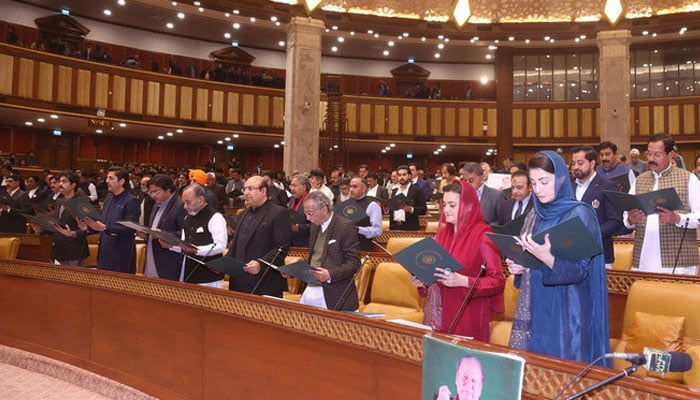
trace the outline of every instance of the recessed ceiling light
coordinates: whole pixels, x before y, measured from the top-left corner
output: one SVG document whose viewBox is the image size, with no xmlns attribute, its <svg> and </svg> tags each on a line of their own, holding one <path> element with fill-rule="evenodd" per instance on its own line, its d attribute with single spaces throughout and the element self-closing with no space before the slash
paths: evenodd
<svg viewBox="0 0 700 400">
<path fill-rule="evenodd" d="M 487 84 L 488 82 L 488 78 L 486 76 L 482 76 L 480 79 L 481 84 Z"/>
<path fill-rule="evenodd" d="M 440 40 L 444 39 L 444 35 L 440 34 L 442 35 L 438 35 L 438 39 Z"/>
<path fill-rule="evenodd" d="M 355 34 L 354 30 L 353 32 L 352 30 L 350 33 L 351 36 L 354 36 Z"/>
<path fill-rule="evenodd" d="M 338 47 L 337 46 L 333 46 L 331 49 L 332 52 L 336 52 L 338 51 Z"/>
<path fill-rule="evenodd" d="M 163 140 L 164 140 L 165 137 L 161 135 L 160 135 L 156 137 L 158 138 L 156 139 Z"/>
<path fill-rule="evenodd" d="M 59 118 L 58 115 L 54 114 L 51 114 L 50 117 L 52 119 L 57 119 Z"/>
<path fill-rule="evenodd" d="M 250 17 L 250 22 L 254 23 L 256 22 L 256 18 L 254 17 Z"/>
<path fill-rule="evenodd" d="M 404 37 L 408 37 L 409 35 L 409 33 L 407 32 L 403 32 L 402 35 Z"/>
<path fill-rule="evenodd" d="M 233 23 L 232 27 L 235 29 L 240 29 L 240 24 L 238 23 Z"/>
<path fill-rule="evenodd" d="M 375 33 L 374 36 L 375 38 L 379 38 L 379 34 L 377 33 Z"/>
<path fill-rule="evenodd" d="M 340 43 L 343 43 L 345 39 L 343 38 L 345 37 L 340 36 L 342 37 L 338 37 L 337 41 Z"/>
<path fill-rule="evenodd" d="M 183 133 L 183 130 L 181 129 L 177 129 L 176 132 L 179 133 Z"/>
<path fill-rule="evenodd" d="M 227 12 L 225 13 L 224 14 L 226 18 L 230 17 L 230 13 Z"/>
<path fill-rule="evenodd" d="M 642 35 L 646 36 L 647 35 L 650 33 L 646 30 L 645 29 L 642 33 Z"/>
<path fill-rule="evenodd" d="M 371 35 L 375 32 L 371 29 L 370 29 L 366 32 Z"/>
<path fill-rule="evenodd" d="M 281 145 L 285 145 L 285 141 L 281 141 L 280 144 Z"/>
<path fill-rule="evenodd" d="M 228 39 L 232 36 L 231 35 L 229 32 L 225 32 L 224 35 L 225 38 Z"/>
<path fill-rule="evenodd" d="M 653 37 L 657 37 L 657 33 L 653 33 L 652 36 Z"/>
<path fill-rule="evenodd" d="M 172 29 L 174 28 L 174 24 L 170 22 L 168 22 L 167 24 L 166 22 L 166 26 L 168 29 Z"/>
<path fill-rule="evenodd" d="M 329 30 L 331 29 L 327 28 L 323 31 L 325 31 L 325 33 L 329 33 L 331 31 Z"/>
<path fill-rule="evenodd" d="M 172 6 L 176 6 L 179 4 L 175 1 L 173 1 L 171 2 Z"/>
<path fill-rule="evenodd" d="M 233 11 L 232 9 L 233 14 L 239 15 L 238 14 L 241 12 L 237 9 L 234 9 Z"/>
<path fill-rule="evenodd" d="M 552 37 L 550 40 L 550 43 L 554 43 L 555 41 L 554 37 L 553 39 Z"/>
<path fill-rule="evenodd" d="M 218 144 L 223 144 L 223 141 L 222 140 L 218 140 L 217 143 Z"/>
<path fill-rule="evenodd" d="M 439 43 L 437 47 L 439 49 L 444 49 L 444 47 L 445 47 L 443 43 Z"/>
<path fill-rule="evenodd" d="M 388 151 L 392 149 L 391 148 L 390 146 L 386 146 L 385 149 L 386 150 Z"/>
<path fill-rule="evenodd" d="M 185 14 L 181 12 L 180 11 L 177 15 L 177 16 L 179 19 L 183 19 L 185 18 Z"/>
<path fill-rule="evenodd" d="M 528 44 L 530 43 L 530 39 L 525 39 L 525 43 Z"/>
<path fill-rule="evenodd" d="M 384 56 L 389 56 L 390 52 L 388 50 L 384 50 L 383 53 Z"/>
<path fill-rule="evenodd" d="M 104 10 L 103 11 L 104 15 L 109 16 L 112 14 L 111 10 L 107 9 L 106 9 Z"/>
<path fill-rule="evenodd" d="M 279 41 L 278 44 L 280 47 L 284 47 L 285 46 L 285 42 L 283 41 Z"/>
<path fill-rule="evenodd" d="M 125 123 L 119 123 L 119 127 L 124 128 L 128 125 Z"/>
<path fill-rule="evenodd" d="M 229 141 L 232 139 L 229 137 L 225 137 L 224 139 L 225 141 Z"/>
<path fill-rule="evenodd" d="M 444 40 L 445 43 L 449 43 L 450 41 L 450 39 L 446 37 Z"/>
<path fill-rule="evenodd" d="M 204 8 L 203 7 L 199 7 L 198 10 L 200 12 L 204 12 Z"/>
<path fill-rule="evenodd" d="M 424 42 L 428 39 L 425 37 L 421 37 L 421 41 Z"/>
<path fill-rule="evenodd" d="M 443 143 L 440 147 L 440 149 L 445 149 L 447 146 L 444 144 Z"/>
<path fill-rule="evenodd" d="M 194 6 L 200 6 L 201 4 L 201 2 L 199 1 L 195 1 L 193 2 Z"/>
<path fill-rule="evenodd" d="M 270 19 L 272 22 L 275 22 L 279 19 L 275 16 L 271 16 Z"/>
<path fill-rule="evenodd" d="M 232 137 L 235 138 L 239 138 L 239 134 L 233 134 Z"/>
<path fill-rule="evenodd" d="M 124 6 L 126 3 L 126 1 L 124 0 L 118 0 L 118 2 L 117 2 L 120 6 Z"/>
<path fill-rule="evenodd" d="M 26 121 L 25 124 L 27 126 L 33 126 L 33 123 L 30 121 Z"/>
<path fill-rule="evenodd" d="M 95 133 L 100 134 L 104 132 L 100 129 L 96 129 L 95 132 Z"/>
<path fill-rule="evenodd" d="M 41 123 L 45 122 L 45 119 L 40 117 L 41 118 L 37 118 L 37 121 Z"/>
<path fill-rule="evenodd" d="M 388 44 L 388 46 L 392 47 L 396 44 L 395 43 L 394 41 L 390 41 L 386 44 Z"/>
<path fill-rule="evenodd" d="M 687 27 L 681 27 L 679 31 L 679 34 L 682 35 L 686 33 L 687 31 Z"/>
<path fill-rule="evenodd" d="M 551 37 L 549 36 L 544 36 L 544 41 L 549 41 Z"/>
<path fill-rule="evenodd" d="M 583 40 L 584 40 L 588 37 L 584 34 L 582 34 L 581 36 L 580 34 L 580 39 Z"/>
<path fill-rule="evenodd" d="M 580 42 L 580 38 L 578 37 L 577 37 L 574 39 L 576 43 Z"/>
<path fill-rule="evenodd" d="M 515 37 L 513 36 L 509 36 L 508 40 L 510 41 L 514 41 L 515 39 Z"/>
<path fill-rule="evenodd" d="M 275 144 L 272 146 L 276 149 L 278 149 L 280 147 L 279 144 Z"/>
<path fill-rule="evenodd" d="M 485 58 L 488 60 L 491 60 L 492 59 L 492 55 L 490 54 L 486 54 Z"/>
<path fill-rule="evenodd" d="M 434 56 L 434 58 L 439 59 L 441 55 L 439 54 L 441 53 L 435 53 Z"/>
<path fill-rule="evenodd" d="M 381 153 L 386 153 L 386 151 L 387 150 L 383 149 L 382 148 Z"/>
<path fill-rule="evenodd" d="M 338 30 L 338 26 L 336 25 L 334 25 L 330 28 L 333 30 Z"/>
<path fill-rule="evenodd" d="M 393 148 L 394 147 L 396 147 L 396 144 L 394 143 L 390 143 L 390 145 L 389 146 Z"/>
<path fill-rule="evenodd" d="M 399 35 L 397 37 L 398 40 L 402 40 L 403 38 L 403 36 Z"/>
<path fill-rule="evenodd" d="M 493 45 L 489 45 L 488 48 L 489 50 L 493 50 L 492 51 L 497 49 L 497 46 Z"/>
<path fill-rule="evenodd" d="M 168 132 L 165 134 L 169 137 L 172 137 L 173 136 L 173 132 Z"/>
<path fill-rule="evenodd" d="M 275 24 L 275 26 L 281 26 L 281 23 L 278 21 L 276 21 Z"/>
</svg>

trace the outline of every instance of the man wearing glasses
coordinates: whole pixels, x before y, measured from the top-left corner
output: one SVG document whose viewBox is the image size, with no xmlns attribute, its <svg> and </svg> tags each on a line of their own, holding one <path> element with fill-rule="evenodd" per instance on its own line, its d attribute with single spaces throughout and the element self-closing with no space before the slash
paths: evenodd
<svg viewBox="0 0 700 400">
<path fill-rule="evenodd" d="M 281 297 L 286 285 L 286 280 L 277 272 L 257 259 L 262 259 L 274 265 L 283 265 L 291 239 L 291 226 L 286 209 L 274 203 L 268 196 L 269 188 L 262 176 L 253 176 L 246 181 L 244 187 L 244 197 L 247 208 L 240 217 L 227 255 L 246 263 L 244 268 L 245 274 L 231 279 L 229 289 L 241 292 Z"/>
<path fill-rule="evenodd" d="M 667 188 L 675 188 L 682 203 L 681 210 L 671 210 L 658 206 L 656 214 L 646 215 L 637 208 L 624 213 L 624 222 L 627 227 L 636 229 L 633 253 L 632 268 L 640 271 L 676 274 L 697 274 L 698 259 L 697 238 L 698 219 L 700 215 L 700 181 L 689 172 L 672 164 L 675 143 L 672 137 L 666 134 L 655 134 L 649 139 L 646 153 L 649 170 L 638 176 L 634 186 L 630 189 L 630 194 L 641 194 Z"/>
</svg>

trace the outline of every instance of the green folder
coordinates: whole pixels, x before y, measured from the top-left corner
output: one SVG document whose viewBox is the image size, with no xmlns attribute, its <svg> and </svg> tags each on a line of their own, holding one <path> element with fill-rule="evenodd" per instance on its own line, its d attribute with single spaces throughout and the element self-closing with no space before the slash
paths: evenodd
<svg viewBox="0 0 700 400">
<path fill-rule="evenodd" d="M 462 270 L 461 264 L 451 256 L 447 250 L 446 250 L 431 237 L 427 237 L 392 255 L 400 264 L 427 285 L 434 283 L 437 279 L 434 275 L 436 268 L 448 268 L 454 272 Z"/>
<path fill-rule="evenodd" d="M 303 261 L 299 261 L 294 263 L 282 266 L 277 267 L 278 271 L 297 278 L 307 283 L 318 283 L 318 280 L 309 272 L 312 270 L 318 269 Z"/>
<path fill-rule="evenodd" d="M 91 204 L 86 196 L 78 196 L 71 199 L 67 200 L 63 203 L 70 214 L 77 219 L 84 220 L 89 217 L 95 221 L 101 221 L 102 217 L 101 213 Z"/>
<path fill-rule="evenodd" d="M 603 251 L 598 241 L 587 229 L 580 217 L 576 217 L 569 219 L 533 236 L 533 240 L 540 244 L 544 243 L 544 236 L 550 234 L 551 252 L 556 257 L 571 260 L 578 260 L 592 257 L 599 254 Z M 499 248 L 503 257 L 509 258 L 518 264 L 528 268 L 541 269 L 545 267 L 543 263 L 528 252 L 523 250 L 515 241 L 514 236 L 494 233 L 486 233 Z"/>
<path fill-rule="evenodd" d="M 640 209 L 647 215 L 656 213 L 656 207 L 663 207 L 673 211 L 682 208 L 682 203 L 675 189 L 673 188 L 667 188 L 642 194 L 636 195 L 611 191 L 603 191 L 604 195 L 608 198 L 615 208 L 622 211 L 628 211 L 634 209 Z"/>
<path fill-rule="evenodd" d="M 350 198 L 350 199 L 336 205 L 333 212 L 340 214 L 349 219 L 354 223 L 356 223 L 368 217 L 367 216 L 365 209 L 358 204 L 354 199 Z"/>
<path fill-rule="evenodd" d="M 53 233 L 57 232 L 55 225 L 59 225 L 59 221 L 55 218 L 47 214 L 43 214 L 35 215 L 21 213 L 23 214 L 20 214 L 30 221 L 37 224 L 41 227 L 42 231 L 47 232 Z"/>
<path fill-rule="evenodd" d="M 211 269 L 223 272 L 233 278 L 238 277 L 246 272 L 242 269 L 247 264 L 235 258 L 228 256 L 223 256 L 206 263 L 207 266 Z"/>
<path fill-rule="evenodd" d="M 513 235 L 517 236 L 520 235 L 527 213 L 524 212 L 516 218 L 503 225 L 493 224 L 490 225 L 494 233 L 497 233 L 507 235 Z"/>
</svg>

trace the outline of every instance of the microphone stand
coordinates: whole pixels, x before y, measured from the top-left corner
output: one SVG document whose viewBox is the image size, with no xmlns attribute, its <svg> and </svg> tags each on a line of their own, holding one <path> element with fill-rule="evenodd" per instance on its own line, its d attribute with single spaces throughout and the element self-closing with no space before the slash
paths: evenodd
<svg viewBox="0 0 700 400">
<path fill-rule="evenodd" d="M 369 259 L 370 258 L 370 254 L 368 252 L 364 258 L 361 264 L 359 269 L 354 273 L 349 283 L 345 288 L 340 297 L 336 303 L 334 308 L 332 309 L 335 311 L 339 311 L 340 306 L 341 307 L 344 300 L 348 293 L 350 288 L 354 282 L 354 279 L 357 274 L 364 266 Z"/>
<path fill-rule="evenodd" d="M 629 376 L 637 370 L 638 365 L 634 364 L 618 373 L 599 382 L 571 396 L 566 398 L 565 400 L 573 400 L 583 396 L 601 387 L 614 382 L 625 376 Z"/>
<path fill-rule="evenodd" d="M 685 223 L 682 234 L 679 246 L 672 271 L 672 275 L 674 275 L 681 252 L 683 243 L 684 241 L 689 223 L 689 217 L 687 217 Z"/>
<path fill-rule="evenodd" d="M 255 294 L 256 291 L 266 276 L 270 269 L 273 264 L 272 264 L 261 259 L 259 259 L 258 262 L 263 261 L 266 265 L 266 267 L 259 279 L 257 281 L 254 287 L 251 291 L 250 294 Z M 274 261 L 277 257 L 282 251 L 282 246 L 280 246 L 275 254 L 272 259 Z"/>
<path fill-rule="evenodd" d="M 463 300 L 448 329 L 446 332 L 447 334 L 451 334 L 464 309 L 471 299 L 472 296 L 478 282 L 485 271 L 487 263 L 483 262 L 480 267 L 479 273 L 477 275 Z"/>
<path fill-rule="evenodd" d="M 209 254 L 213 249 L 216 245 L 216 243 L 212 243 L 212 245 L 207 252 L 202 258 L 201 260 L 189 255 L 183 251 L 184 256 L 196 262 L 197 263 L 193 269 L 183 281 L 184 282 L 188 282 L 188 281 L 194 273 L 199 267 L 201 265 L 205 265 L 206 267 L 206 263 L 202 261 L 209 256 Z"/>
</svg>

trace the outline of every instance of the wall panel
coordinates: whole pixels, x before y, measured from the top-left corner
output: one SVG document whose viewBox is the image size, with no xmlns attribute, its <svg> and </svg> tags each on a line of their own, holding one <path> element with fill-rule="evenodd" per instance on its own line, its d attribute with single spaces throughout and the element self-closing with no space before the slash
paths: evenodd
<svg viewBox="0 0 700 400">
<path fill-rule="evenodd" d="M 78 69 L 77 74 L 75 103 L 81 106 L 90 107 L 92 104 L 91 100 L 92 90 L 92 72 L 88 70 L 82 69 Z"/>
<path fill-rule="evenodd" d="M 269 123 L 269 96 L 259 95 L 256 98 L 256 113 L 255 124 L 261 126 L 267 126 Z"/>
<path fill-rule="evenodd" d="M 211 114 L 211 121 L 218 123 L 224 123 L 224 91 L 214 90 L 212 91 Z"/>
<path fill-rule="evenodd" d="M 271 126 L 275 128 L 284 128 L 284 122 L 283 118 L 284 114 L 285 101 L 284 97 L 278 96 L 274 96 L 272 99 L 273 103 L 272 104 L 272 121 Z M 325 114 L 325 108 L 322 104 L 321 110 L 322 109 L 324 116 Z"/>
<path fill-rule="evenodd" d="M 193 98 L 194 92 L 193 87 L 183 86 L 180 89 L 180 119 L 192 119 L 193 105 Z"/>
<path fill-rule="evenodd" d="M 546 109 L 540 109 L 539 112 L 539 126 L 540 126 L 539 130 L 542 137 L 552 137 L 551 125 L 550 121 L 551 115 L 550 110 Z M 554 137 L 557 137 L 555 133 Z"/>
<path fill-rule="evenodd" d="M 361 104 L 359 108 L 359 115 L 358 113 L 359 121 L 359 133 L 371 133 L 371 116 L 372 112 L 371 105 L 367 104 Z"/>
<path fill-rule="evenodd" d="M 197 88 L 195 92 L 196 93 L 195 108 L 195 114 L 194 119 L 200 121 L 207 121 L 208 119 L 210 105 L 209 100 L 209 90 L 201 88 Z M 251 107 L 254 105 L 251 103 Z M 252 98 L 250 102 L 252 103 Z"/>
<path fill-rule="evenodd" d="M 39 64 L 39 81 L 37 95 L 38 98 L 43 101 L 51 102 L 53 101 L 54 79 L 54 65 L 49 63 L 41 62 Z"/>
<path fill-rule="evenodd" d="M 19 66 L 18 85 L 17 95 L 21 97 L 29 98 L 33 97 L 34 77 L 34 61 L 26 58 L 21 58 Z"/>
<path fill-rule="evenodd" d="M 427 107 L 416 107 L 416 125 L 415 136 L 427 136 Z"/>
<path fill-rule="evenodd" d="M 239 124 L 241 120 L 240 117 L 240 95 L 237 93 L 228 93 L 227 112 L 227 122 L 231 124 Z"/>
<path fill-rule="evenodd" d="M 160 115 L 160 104 L 161 106 L 160 97 L 160 90 L 161 86 L 158 82 L 148 81 L 147 84 L 147 90 L 146 113 L 148 115 L 153 115 L 155 116 Z"/>
<path fill-rule="evenodd" d="M 384 134 L 385 132 L 386 121 L 385 114 L 386 109 L 384 105 L 377 104 L 373 106 L 374 114 L 373 133 L 380 134 Z"/>
<path fill-rule="evenodd" d="M 399 134 L 400 109 L 398 105 L 389 105 L 388 108 L 388 113 L 387 117 L 388 121 L 388 126 L 387 133 L 397 135 L 395 134 Z"/>
<path fill-rule="evenodd" d="M 653 133 L 660 132 L 666 132 L 665 115 L 665 106 L 661 105 L 653 106 Z"/>
<path fill-rule="evenodd" d="M 526 122 L 526 137 L 530 138 L 534 138 L 539 136 L 537 130 L 537 109 L 528 109 L 525 114 Z"/>
<path fill-rule="evenodd" d="M 409 106 L 402 106 L 401 120 L 402 126 L 400 134 L 405 135 L 414 135 L 414 108 Z"/>
<path fill-rule="evenodd" d="M 139 114 L 143 114 L 143 96 L 144 84 L 143 80 L 135 79 L 131 79 L 130 85 L 129 106 L 128 110 L 132 113 Z"/>
<path fill-rule="evenodd" d="M 680 127 L 681 125 L 680 116 L 680 109 L 679 105 L 667 105 L 668 119 L 668 128 L 666 132 L 671 135 L 676 135 L 682 132 Z"/>
<path fill-rule="evenodd" d="M 512 131 L 513 137 L 519 138 L 523 138 L 523 109 L 514 109 L 512 113 Z"/>
<path fill-rule="evenodd" d="M 684 104 L 683 107 L 683 126 L 682 133 L 696 133 L 696 104 Z"/>
<path fill-rule="evenodd" d="M 8 55 L 0 54 L 0 94 L 6 94 L 8 95 L 12 94 L 12 85 L 14 74 L 14 58 Z"/>
<path fill-rule="evenodd" d="M 451 107 L 444 110 L 444 121 L 443 135 L 447 137 L 454 137 L 456 132 L 455 126 L 456 120 L 456 109 Z"/>
<path fill-rule="evenodd" d="M 163 116 L 171 118 L 177 118 L 177 86 L 172 84 L 165 84 L 163 91 Z"/>
<path fill-rule="evenodd" d="M 112 108 L 117 111 L 123 112 L 126 111 L 126 87 L 126 78 L 124 77 L 115 75 L 113 76 L 112 99 Z"/>
<path fill-rule="evenodd" d="M 589 138 L 593 138 L 593 110 L 589 108 L 585 108 L 581 110 L 581 132 L 583 137 Z"/>
<path fill-rule="evenodd" d="M 241 123 L 244 125 L 254 125 L 255 106 L 254 102 L 255 96 L 251 94 L 243 94 L 242 97 L 243 106 L 242 109 L 242 118 Z"/>
<path fill-rule="evenodd" d="M 580 137 L 579 114 L 578 109 L 567 109 L 567 129 L 566 136 L 570 138 Z"/>
<path fill-rule="evenodd" d="M 347 125 L 347 133 L 358 133 L 358 126 L 357 121 L 358 115 L 357 108 L 357 104 L 353 103 L 348 103 L 346 106 L 346 118 L 348 122 Z"/>
</svg>

